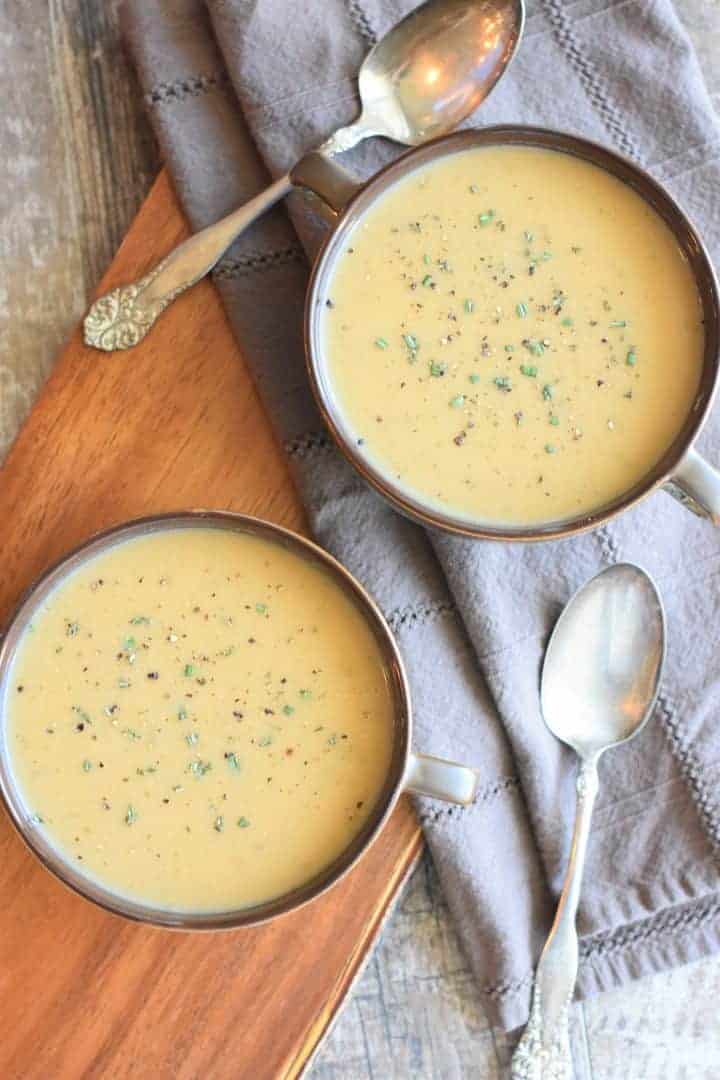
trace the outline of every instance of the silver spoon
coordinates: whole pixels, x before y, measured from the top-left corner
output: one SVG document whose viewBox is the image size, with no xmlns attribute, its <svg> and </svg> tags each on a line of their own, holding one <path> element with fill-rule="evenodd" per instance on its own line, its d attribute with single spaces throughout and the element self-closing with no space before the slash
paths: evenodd
<svg viewBox="0 0 720 1080">
<path fill-rule="evenodd" d="M 329 155 L 339 154 L 371 136 L 384 136 L 411 147 L 452 130 L 478 107 L 500 78 L 517 49 L 524 21 L 524 0 L 427 0 L 388 32 L 369 53 L 361 67 L 358 80 L 362 109 L 354 123 L 335 132 L 319 149 Z M 252 223 L 293 189 L 288 173 L 237 210 L 183 242 L 140 281 L 114 289 L 93 303 L 84 321 L 85 344 L 107 351 L 130 348 L 142 340 L 160 314 L 177 296 L 209 273 L 233 241 Z"/>
<path fill-rule="evenodd" d="M 574 595 L 559 618 L 548 645 L 542 670 L 541 703 L 544 721 L 553 734 L 576 751 L 582 764 L 577 779 L 577 810 L 568 867 L 555 918 L 536 970 L 530 1019 L 512 1060 L 511 1080 L 572 1080 L 568 1019 L 578 968 L 578 941 L 575 923 L 593 807 L 599 786 L 597 763 L 602 753 L 638 734 L 646 723 L 656 699 L 665 653 L 665 622 L 662 603 L 654 583 L 642 569 L 630 564 L 617 564 L 598 574 Z"/>
</svg>

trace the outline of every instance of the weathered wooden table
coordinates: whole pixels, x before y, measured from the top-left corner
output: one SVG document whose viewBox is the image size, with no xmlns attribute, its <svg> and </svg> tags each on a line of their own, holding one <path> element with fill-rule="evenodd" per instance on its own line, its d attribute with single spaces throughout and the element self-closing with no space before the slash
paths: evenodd
<svg viewBox="0 0 720 1080">
<path fill-rule="evenodd" d="M 0 457 L 8 447 L 60 345 L 84 309 L 86 297 L 102 274 L 158 169 L 158 155 L 142 111 L 139 93 L 118 42 L 116 0 L 5 0 L 0 5 L 0 201 Z M 493 1079 L 505 1075 L 510 1048 L 509 1040 L 487 1026 L 466 961 L 458 945 L 428 859 L 412 878 L 379 945 L 313 1067 L 312 1080 L 428 1080 Z M 584 1059 L 578 1062 L 578 1080 L 716 1080 L 720 1076 L 719 959 L 705 961 L 597 998 L 575 1011 L 575 1034 Z M 677 0 L 677 6 L 698 48 L 714 101 L 720 108 L 720 70 L 712 62 L 720 52 L 720 0 Z"/>
</svg>

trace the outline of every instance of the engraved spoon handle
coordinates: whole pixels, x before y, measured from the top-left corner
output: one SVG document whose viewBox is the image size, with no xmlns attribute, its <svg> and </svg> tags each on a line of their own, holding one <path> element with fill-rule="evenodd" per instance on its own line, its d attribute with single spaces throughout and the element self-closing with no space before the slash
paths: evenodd
<svg viewBox="0 0 720 1080">
<path fill-rule="evenodd" d="M 569 1011 L 578 972 L 578 939 L 576 927 L 576 917 L 593 808 L 598 789 L 597 757 L 584 761 L 577 779 L 577 808 L 570 856 L 565 879 L 554 922 L 540 958 L 535 975 L 531 1012 L 527 1027 L 513 1055 L 511 1075 L 512 1080 L 572 1080 L 573 1070 L 569 1036 Z"/>
<path fill-rule="evenodd" d="M 84 340 L 87 345 L 106 351 L 130 348 L 142 340 L 159 316 L 175 298 L 207 274 L 215 265 L 230 245 L 244 230 L 293 189 L 290 177 L 286 174 L 238 209 L 192 236 L 181 244 L 139 281 L 116 288 L 93 303 L 84 321 Z"/>
</svg>

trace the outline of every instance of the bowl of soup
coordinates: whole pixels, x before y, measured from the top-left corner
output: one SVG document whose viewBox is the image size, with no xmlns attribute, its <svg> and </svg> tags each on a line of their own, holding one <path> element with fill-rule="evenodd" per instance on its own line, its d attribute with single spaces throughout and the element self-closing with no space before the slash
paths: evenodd
<svg viewBox="0 0 720 1080">
<path fill-rule="evenodd" d="M 272 524 L 230 513 L 186 512 L 134 521 L 94 537 L 51 569 L 29 591 L 9 625 L 0 649 L 0 791 L 11 819 L 38 858 L 69 887 L 112 912 L 164 926 L 201 929 L 248 926 L 294 909 L 319 895 L 347 872 L 377 835 L 404 789 L 463 803 L 473 801 L 476 771 L 411 752 L 411 700 L 402 661 L 390 630 L 374 603 L 350 574 L 316 545 Z"/>
<path fill-rule="evenodd" d="M 551 539 L 598 526 L 663 484 L 692 508 L 717 521 L 720 517 L 719 474 L 692 448 L 715 394 L 718 357 L 718 288 L 709 258 L 695 230 L 666 191 L 633 163 L 600 146 L 574 136 L 528 127 L 506 126 L 454 134 L 408 152 L 359 189 L 316 156 L 298 166 L 297 179 L 333 206 L 336 221 L 314 268 L 306 308 L 306 348 L 311 384 L 321 412 L 340 449 L 365 479 L 403 512 L 425 524 L 475 537 L 514 540 Z"/>
</svg>

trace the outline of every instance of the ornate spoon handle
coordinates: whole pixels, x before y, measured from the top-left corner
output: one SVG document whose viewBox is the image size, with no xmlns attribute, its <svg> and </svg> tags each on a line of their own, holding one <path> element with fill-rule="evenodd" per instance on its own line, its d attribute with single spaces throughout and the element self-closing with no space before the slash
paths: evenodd
<svg viewBox="0 0 720 1080">
<path fill-rule="evenodd" d="M 235 239 L 253 222 L 288 193 L 293 188 L 289 175 L 285 175 L 234 212 L 190 237 L 173 251 L 157 266 L 137 282 L 117 287 L 94 302 L 84 320 L 84 339 L 87 345 L 106 351 L 130 348 L 143 339 L 158 317 L 174 299 L 208 273 Z"/>
<path fill-rule="evenodd" d="M 597 757 L 584 762 L 577 779 L 577 806 L 573 838 L 568 867 L 554 922 L 540 958 L 535 976 L 532 1005 L 528 1024 L 513 1056 L 511 1074 L 512 1080 L 572 1080 L 573 1070 L 569 1036 L 569 1010 L 578 971 L 578 941 L 575 923 L 593 807 L 598 789 Z"/>
</svg>

